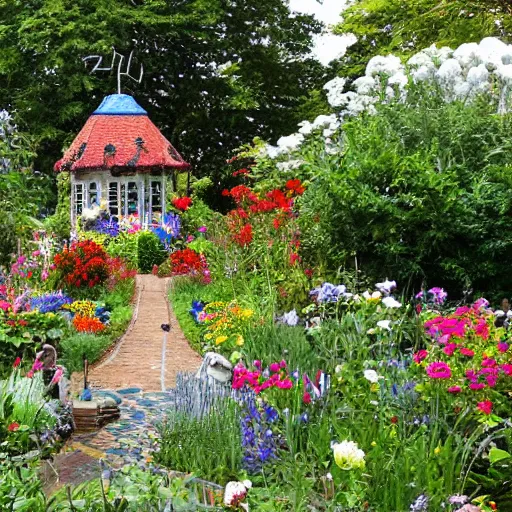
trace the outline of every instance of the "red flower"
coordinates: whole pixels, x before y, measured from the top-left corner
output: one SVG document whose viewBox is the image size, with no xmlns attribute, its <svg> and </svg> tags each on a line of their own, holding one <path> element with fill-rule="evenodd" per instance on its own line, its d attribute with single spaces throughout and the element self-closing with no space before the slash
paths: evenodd
<svg viewBox="0 0 512 512">
<path fill-rule="evenodd" d="M 304 273 L 308 279 L 312 278 L 313 274 L 314 271 L 312 269 L 308 268 L 304 270 Z"/>
<path fill-rule="evenodd" d="M 181 211 L 186 211 L 192 204 L 192 199 L 189 197 L 184 197 L 176 198 L 172 200 L 172 203 L 174 207 Z"/>
<path fill-rule="evenodd" d="M 221 194 L 221 195 L 225 197 L 229 197 L 230 195 L 230 191 L 228 189 L 224 189 Z"/>
<path fill-rule="evenodd" d="M 423 350 L 420 350 L 413 355 L 413 359 L 416 364 L 420 364 L 428 355 L 428 354 L 427 350 L 421 349 Z"/>
<path fill-rule="evenodd" d="M 298 179 L 287 180 L 286 187 L 287 189 L 297 194 L 297 195 L 301 195 L 304 193 L 305 189 L 302 185 L 300 180 Z"/>
<path fill-rule="evenodd" d="M 13 432 L 17 431 L 19 429 L 20 425 L 18 423 L 14 422 L 8 426 L 8 431 Z"/>
<path fill-rule="evenodd" d="M 461 354 L 468 357 L 473 357 L 475 354 L 473 350 L 466 348 L 462 348 L 460 351 Z"/>
<path fill-rule="evenodd" d="M 312 398 L 309 392 L 305 392 L 303 395 L 303 402 L 306 404 L 310 404 L 312 400 Z"/>
<path fill-rule="evenodd" d="M 492 411 L 493 405 L 492 401 L 488 400 L 480 402 L 477 404 L 477 408 L 482 412 L 487 415 L 490 415 Z"/>
<path fill-rule="evenodd" d="M 242 247 L 249 246 L 253 239 L 252 224 L 245 224 L 237 234 L 233 234 L 233 238 L 236 243 Z"/>
<path fill-rule="evenodd" d="M 297 253 L 293 252 L 292 252 L 289 259 L 290 261 L 290 265 L 292 266 L 298 261 L 300 261 L 300 257 Z"/>
<path fill-rule="evenodd" d="M 13 364 L 13 368 L 17 368 L 20 364 L 21 362 L 21 358 L 19 357 L 17 357 L 14 362 Z"/>
<path fill-rule="evenodd" d="M 391 423 L 393 424 L 397 424 L 398 422 L 398 418 L 397 416 L 393 416 L 391 419 Z"/>
</svg>

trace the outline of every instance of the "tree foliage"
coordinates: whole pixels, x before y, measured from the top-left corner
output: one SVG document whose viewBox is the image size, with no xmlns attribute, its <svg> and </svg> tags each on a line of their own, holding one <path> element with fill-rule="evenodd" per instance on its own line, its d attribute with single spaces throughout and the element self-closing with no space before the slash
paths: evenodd
<svg viewBox="0 0 512 512">
<path fill-rule="evenodd" d="M 498 37 L 507 42 L 512 41 L 512 5 L 506 0 L 383 0 L 356 0 L 343 14 L 343 20 L 336 28 L 337 33 L 353 33 L 357 38 L 357 43 L 349 48 L 346 56 L 341 62 L 341 72 L 346 76 L 356 77 L 364 74 L 364 69 L 370 57 L 392 53 L 399 55 L 406 55 L 414 53 L 435 43 L 441 46 L 457 47 L 463 43 L 477 41 L 490 36 Z"/>
<path fill-rule="evenodd" d="M 208 174 L 229 156 L 230 150 L 258 135 L 271 140 L 288 131 L 299 119 L 295 111 L 307 101 L 307 92 L 323 82 L 324 69 L 319 63 L 305 56 L 310 50 L 312 33 L 320 31 L 320 25 L 307 15 L 290 16 L 289 8 L 279 0 L 0 0 L 0 106 L 16 109 L 38 141 L 40 147 L 38 166 L 47 171 L 105 95 L 116 91 L 115 74 L 90 74 L 81 59 L 90 54 L 104 55 L 104 65 L 111 60 L 112 46 L 125 55 L 133 49 L 145 68 L 142 85 L 124 80 L 123 92 L 132 93 L 166 135 L 195 167 L 197 174 Z"/>
</svg>

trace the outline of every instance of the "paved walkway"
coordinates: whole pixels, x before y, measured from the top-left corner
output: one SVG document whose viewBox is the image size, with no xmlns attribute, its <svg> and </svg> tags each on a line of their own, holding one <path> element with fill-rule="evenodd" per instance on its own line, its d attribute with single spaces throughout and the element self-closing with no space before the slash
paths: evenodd
<svg viewBox="0 0 512 512">
<path fill-rule="evenodd" d="M 87 434 L 74 435 L 68 444 L 67 449 L 56 457 L 54 466 L 59 476 L 58 481 L 52 469 L 46 467 L 44 479 L 48 492 L 66 484 L 77 484 L 100 475 L 99 459 L 104 459 L 115 468 L 135 462 L 145 465 L 150 464 L 157 437 L 155 425 L 163 419 L 167 410 L 174 406 L 174 397 L 167 390 L 175 386 L 177 373 L 195 372 L 201 364 L 201 357 L 191 349 L 179 326 L 168 300 L 169 279 L 162 279 L 152 275 L 138 275 L 137 279 L 136 302 L 132 323 L 124 336 L 112 352 L 90 370 L 88 379 L 95 398 L 106 394 L 116 397 L 120 402 L 121 418 L 98 431 Z M 82 391 L 83 376 L 74 373 L 73 380 L 73 392 Z M 171 323 L 171 330 L 165 337 L 160 325 Z"/>
<path fill-rule="evenodd" d="M 162 391 L 174 386 L 177 371 L 193 371 L 200 367 L 201 357 L 191 349 L 179 326 L 168 300 L 168 289 L 171 279 L 164 279 L 151 275 L 137 275 L 136 304 L 134 314 L 134 320 L 124 337 L 113 352 L 101 363 L 95 366 L 89 373 L 89 383 L 93 389 L 119 389 L 133 387 L 142 389 L 146 392 Z M 161 325 L 171 323 L 171 329 L 166 338 L 165 343 Z"/>
</svg>

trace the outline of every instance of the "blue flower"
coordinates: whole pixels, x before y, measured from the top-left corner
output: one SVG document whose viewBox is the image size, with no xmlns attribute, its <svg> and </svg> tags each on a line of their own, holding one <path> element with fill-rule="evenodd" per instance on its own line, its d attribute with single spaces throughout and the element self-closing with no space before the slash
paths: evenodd
<svg viewBox="0 0 512 512">
<path fill-rule="evenodd" d="M 205 305 L 203 302 L 197 301 L 193 301 L 192 303 L 192 307 L 189 311 L 190 315 L 191 314 L 195 321 L 199 323 L 198 315 L 204 310 Z"/>
<path fill-rule="evenodd" d="M 342 297 L 349 297 L 353 295 L 346 292 L 346 285 L 334 285 L 327 282 L 322 284 L 322 286 L 314 289 L 310 291 L 309 296 L 316 296 L 316 300 L 321 303 L 330 302 L 336 302 Z"/>
<path fill-rule="evenodd" d="M 37 310 L 41 313 L 55 312 L 59 310 L 63 305 L 70 304 L 74 301 L 70 297 L 66 295 L 61 291 L 57 291 L 38 296 L 30 299 L 30 306 L 31 310 Z"/>
</svg>

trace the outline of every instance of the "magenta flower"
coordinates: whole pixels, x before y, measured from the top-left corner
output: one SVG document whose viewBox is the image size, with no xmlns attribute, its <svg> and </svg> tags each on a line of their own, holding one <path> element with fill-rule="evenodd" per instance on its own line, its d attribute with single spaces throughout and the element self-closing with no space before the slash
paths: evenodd
<svg viewBox="0 0 512 512">
<path fill-rule="evenodd" d="M 442 304 L 446 299 L 448 295 L 447 292 L 445 292 L 443 288 L 435 287 L 428 291 L 428 293 L 433 295 L 434 303 L 437 304 Z"/>
<path fill-rule="evenodd" d="M 508 343 L 504 342 L 500 342 L 497 347 L 498 347 L 499 352 L 504 353 L 508 351 L 509 347 Z"/>
<path fill-rule="evenodd" d="M 58 367 L 52 379 L 50 384 L 53 385 L 58 383 L 61 379 L 63 375 L 63 371 L 61 367 Z"/>
<path fill-rule="evenodd" d="M 32 369 L 33 372 L 42 370 L 43 366 L 43 364 L 40 360 L 36 358 L 33 364 Z"/>
<path fill-rule="evenodd" d="M 451 376 L 451 370 L 447 363 L 441 362 L 432 362 L 427 366 L 426 370 L 427 374 L 430 378 L 439 379 L 449 379 Z"/>
<path fill-rule="evenodd" d="M 485 388 L 487 386 L 483 383 L 478 383 L 474 382 L 469 385 L 470 390 L 477 391 Z"/>
<path fill-rule="evenodd" d="M 487 415 L 490 415 L 492 411 L 493 404 L 489 399 L 485 401 L 480 402 L 477 404 L 477 408 L 482 412 Z"/>
<path fill-rule="evenodd" d="M 460 386 L 456 385 L 457 386 L 452 386 L 448 388 L 448 392 L 452 394 L 457 394 L 461 392 L 462 390 L 462 388 Z"/>
<path fill-rule="evenodd" d="M 269 367 L 269 368 L 272 373 L 275 373 L 279 372 L 280 368 L 279 364 L 277 363 L 272 363 Z"/>
<path fill-rule="evenodd" d="M 420 350 L 413 355 L 413 359 L 415 363 L 420 364 L 428 355 L 428 354 L 427 350 L 421 349 L 423 350 Z"/>
<path fill-rule="evenodd" d="M 207 232 L 207 228 L 206 226 L 202 226 L 198 228 L 198 232 L 203 233 Z"/>
<path fill-rule="evenodd" d="M 473 309 L 478 310 L 486 307 L 490 304 L 489 303 L 486 299 L 482 297 L 483 298 L 478 299 L 472 306 Z"/>
<path fill-rule="evenodd" d="M 451 357 L 457 348 L 457 344 L 455 343 L 448 343 L 443 349 L 443 352 L 447 355 Z"/>
</svg>

